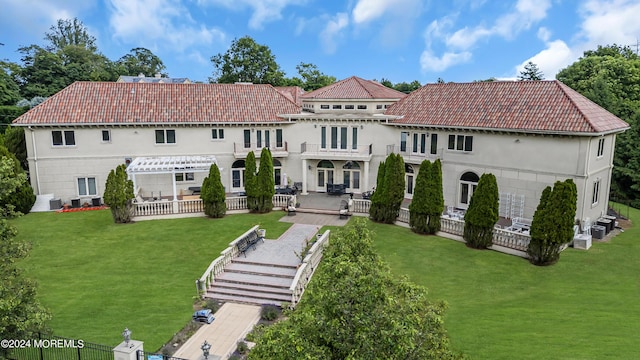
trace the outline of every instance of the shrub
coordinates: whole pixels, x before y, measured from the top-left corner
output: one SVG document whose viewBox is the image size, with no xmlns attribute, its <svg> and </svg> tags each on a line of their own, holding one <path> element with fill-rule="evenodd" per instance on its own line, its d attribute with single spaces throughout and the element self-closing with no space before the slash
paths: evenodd
<svg viewBox="0 0 640 360">
<path fill-rule="evenodd" d="M 263 305 L 261 311 L 261 319 L 265 321 L 273 321 L 277 318 L 279 314 L 279 310 L 277 306 L 273 305 Z"/>
<path fill-rule="evenodd" d="M 209 309 L 214 313 L 218 311 L 220 307 L 220 304 L 216 300 L 208 298 L 204 303 L 203 308 L 208 309 Z"/>
<path fill-rule="evenodd" d="M 36 199 L 34 192 L 28 181 L 24 181 L 16 190 L 6 196 L 0 203 L 0 207 L 7 208 L 7 205 L 12 205 L 13 209 L 12 210 L 25 214 L 29 213 Z M 15 175 L 24 174 L 24 171 L 21 166 L 19 161 L 14 154 L 10 152 L 7 148 L 0 146 L 0 157 L 7 157 L 13 164 L 13 170 Z"/>
<path fill-rule="evenodd" d="M 273 197 L 275 194 L 275 184 L 273 162 L 270 150 L 267 148 L 263 148 L 260 157 L 260 166 L 256 180 L 257 194 L 257 212 L 262 213 L 270 212 L 273 208 Z"/>
<path fill-rule="evenodd" d="M 134 197 L 133 182 L 127 177 L 125 164 L 122 164 L 111 170 L 107 178 L 104 194 L 103 196 L 105 204 L 109 206 L 114 220 L 117 223 L 126 223 L 131 222 L 133 206 L 132 201 Z"/>
<path fill-rule="evenodd" d="M 248 352 L 248 346 L 245 341 L 240 341 L 237 343 L 237 347 L 236 351 L 241 354 L 244 354 Z"/>
<path fill-rule="evenodd" d="M 253 151 L 249 152 L 245 161 L 245 172 L 244 185 L 245 191 L 247 198 L 247 204 L 249 211 L 253 212 L 257 212 L 257 198 L 258 194 L 256 174 L 256 160 L 255 155 Z"/>
<path fill-rule="evenodd" d="M 215 218 L 222 218 L 226 213 L 226 197 L 220 176 L 220 172 L 216 163 L 210 166 L 209 176 L 205 178 L 202 184 L 201 196 L 204 207 L 204 211 L 207 216 Z"/>
<path fill-rule="evenodd" d="M 485 249 L 492 245 L 493 229 L 495 224 L 499 218 L 499 196 L 496 178 L 493 174 L 487 173 L 481 176 L 476 189 L 472 196 L 469 206 L 464 218 L 465 221 L 463 237 L 468 247 L 479 249 Z"/>
</svg>

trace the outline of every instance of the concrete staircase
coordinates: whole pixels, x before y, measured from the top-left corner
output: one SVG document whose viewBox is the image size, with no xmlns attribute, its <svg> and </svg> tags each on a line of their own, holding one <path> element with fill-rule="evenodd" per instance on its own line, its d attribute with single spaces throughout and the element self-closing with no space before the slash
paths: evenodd
<svg viewBox="0 0 640 360">
<path fill-rule="evenodd" d="M 291 302 L 291 294 L 289 290 L 297 270 L 296 266 L 276 264 L 254 260 L 247 260 L 241 256 L 234 259 L 231 264 L 227 265 L 224 272 L 218 276 L 206 293 L 205 297 L 227 302 L 254 304 L 260 305 L 265 304 L 273 304 L 279 306 L 284 302 Z"/>
</svg>

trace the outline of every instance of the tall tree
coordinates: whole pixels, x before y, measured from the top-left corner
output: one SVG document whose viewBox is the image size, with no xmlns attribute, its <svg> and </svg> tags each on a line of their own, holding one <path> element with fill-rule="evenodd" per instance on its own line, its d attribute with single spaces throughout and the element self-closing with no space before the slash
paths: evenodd
<svg viewBox="0 0 640 360">
<path fill-rule="evenodd" d="M 209 176 L 203 179 L 201 197 L 203 202 L 205 214 L 210 217 L 217 218 L 222 218 L 226 213 L 226 197 L 224 187 L 222 184 L 220 173 L 217 163 L 210 166 Z"/>
<path fill-rule="evenodd" d="M 21 185 L 8 195 L 4 196 L 2 200 L 0 200 L 0 209 L 5 209 L 9 208 L 23 214 L 29 213 L 35 202 L 36 197 L 32 188 L 28 181 L 24 181 Z M 0 146 L 0 157 L 9 159 L 14 165 L 14 169 L 13 173 L 17 176 L 24 176 L 25 172 L 16 156 L 4 146 Z M 5 137 L 5 143 L 8 141 Z"/>
<path fill-rule="evenodd" d="M 398 216 L 401 205 L 404 198 L 404 191 L 405 183 L 404 178 L 405 170 L 404 161 L 401 155 L 393 153 L 385 158 L 384 167 L 381 166 L 378 171 L 382 169 L 384 173 L 382 181 L 382 191 L 380 191 L 380 183 L 377 184 L 377 188 L 372 198 L 372 208 L 373 212 L 370 212 L 371 217 L 375 222 L 393 223 Z M 378 178 L 381 177 L 379 172 Z"/>
<path fill-rule="evenodd" d="M 451 350 L 444 324 L 445 303 L 429 301 L 426 289 L 394 275 L 373 248 L 372 236 L 365 219 L 355 219 L 352 224 L 332 235 L 330 245 L 325 251 L 323 262 L 305 292 L 305 297 L 295 310 L 290 313 L 287 319 L 267 328 L 249 355 L 249 359 L 368 359 L 453 359 L 461 357 Z"/>
<path fill-rule="evenodd" d="M 214 68 L 213 76 L 208 79 L 212 83 L 223 83 L 250 82 L 258 84 L 270 84 L 276 86 L 281 85 L 284 80 L 284 75 L 276 61 L 275 58 L 268 46 L 258 44 L 249 35 L 241 38 L 233 40 L 229 49 L 223 54 L 218 54 L 210 58 Z"/>
<path fill-rule="evenodd" d="M 22 55 L 21 60 L 22 64 L 21 79 L 21 95 L 25 98 L 29 99 L 38 96 L 47 97 L 56 93 L 68 85 L 66 70 L 62 60 L 58 54 L 50 52 L 40 46 L 33 45 L 17 49 Z"/>
<path fill-rule="evenodd" d="M 76 18 L 72 19 L 58 19 L 56 24 L 51 26 L 49 30 L 45 35 L 45 38 L 49 43 L 46 49 L 52 52 L 64 49 L 68 45 L 78 46 L 94 52 L 98 50 L 95 44 L 96 40 L 94 36 L 90 35 L 87 28 L 82 21 Z"/>
<path fill-rule="evenodd" d="M 105 204 L 109 206 L 113 218 L 116 223 L 129 223 L 132 219 L 134 194 L 133 181 L 129 180 L 126 171 L 126 164 L 122 164 L 111 170 L 107 178 L 103 197 Z"/>
<path fill-rule="evenodd" d="M 144 74 L 147 76 L 152 76 L 159 74 L 166 76 L 168 75 L 165 73 L 166 67 L 160 58 L 154 54 L 149 49 L 139 47 L 131 49 L 129 53 L 120 58 L 116 63 L 120 75 L 136 76 L 140 74 Z"/>
<path fill-rule="evenodd" d="M 530 61 L 524 66 L 524 68 L 518 76 L 518 80 L 523 81 L 528 81 L 543 80 L 545 75 L 541 72 L 536 64 Z"/>
<path fill-rule="evenodd" d="M 386 185 L 384 180 L 386 171 L 386 165 L 385 161 L 381 161 L 378 168 L 377 175 L 376 185 L 375 190 L 373 194 L 370 199 L 371 202 L 369 214 L 371 219 L 375 221 L 379 221 L 382 217 L 382 209 L 386 195 Z"/>
<path fill-rule="evenodd" d="M 247 204 L 249 211 L 254 212 L 258 211 L 258 197 L 259 191 L 257 187 L 257 181 L 256 177 L 257 173 L 256 168 L 256 160 L 255 155 L 253 151 L 249 152 L 245 161 L 244 185 L 245 191 L 247 198 Z"/>
<path fill-rule="evenodd" d="M 549 186 L 543 191 L 540 201 L 535 213 L 531 228 L 531 239 L 527 251 L 531 263 L 535 265 L 551 265 L 558 261 L 560 254 L 560 250 L 563 245 L 569 243 L 573 238 L 573 227 L 575 223 L 575 217 L 577 205 L 577 189 L 575 184 L 570 178 L 562 182 L 556 182 L 551 190 Z"/>
<path fill-rule="evenodd" d="M 259 169 L 256 180 L 256 185 L 258 193 L 257 200 L 257 211 L 261 213 L 270 212 L 273 208 L 273 197 L 275 194 L 275 183 L 273 161 L 270 150 L 264 147 L 261 152 Z"/>
<path fill-rule="evenodd" d="M 413 231 L 420 234 L 429 234 L 428 224 L 429 220 L 428 209 L 429 206 L 428 201 L 429 201 L 427 192 L 429 191 L 428 186 L 428 181 L 431 171 L 431 162 L 428 160 L 424 160 L 421 164 L 416 178 L 415 189 L 412 200 L 409 206 L 410 216 L 410 220 L 409 224 L 412 230 Z"/>
<path fill-rule="evenodd" d="M 304 63 L 302 62 L 296 66 L 299 75 L 301 76 L 303 84 L 302 87 L 305 91 L 312 91 L 332 84 L 336 82 L 336 77 L 327 75 L 321 72 L 316 65 L 309 63 Z"/>
<path fill-rule="evenodd" d="M 479 249 L 485 249 L 492 245 L 493 230 L 494 226 L 499 219 L 499 195 L 497 183 L 495 175 L 490 173 L 486 173 L 481 176 L 476 189 L 473 194 L 468 208 L 464 217 L 464 228 L 463 237 L 468 247 Z"/>
<path fill-rule="evenodd" d="M 3 61 L 0 61 L 0 105 L 9 105 L 14 106 L 21 98 L 20 89 L 12 73 L 16 68 L 11 66 L 11 63 Z M 0 119 L 0 121 L 4 119 Z"/>
<path fill-rule="evenodd" d="M 640 141 L 640 89 L 637 84 L 640 83 L 640 57 L 628 47 L 614 45 L 600 46 L 595 50 L 586 51 L 580 59 L 558 73 L 556 78 L 620 118 L 630 124 L 631 129 L 616 137 L 616 144 L 611 189 L 613 197 L 621 200 L 627 200 L 635 207 L 640 208 Z"/>
<path fill-rule="evenodd" d="M 440 159 L 436 159 L 430 168 L 427 184 L 428 189 L 427 194 L 428 203 L 427 210 L 428 218 L 427 229 L 428 233 L 433 234 L 440 231 L 441 223 L 441 216 L 444 210 L 444 200 L 442 176 L 442 168 Z"/>
<path fill-rule="evenodd" d="M 50 313 L 39 303 L 37 293 L 37 284 L 24 276 L 23 270 L 17 265 L 20 260 L 28 256 L 30 245 L 16 238 L 16 229 L 7 222 L 6 215 L 13 216 L 13 209 L 4 207 L 0 209 L 0 268 L 0 339 L 25 339 L 33 337 L 35 333 L 46 329 L 46 324 L 50 319 Z M 11 196 L 26 183 L 26 175 L 18 170 L 13 160 L 6 156 L 0 156 L 0 204 L 7 204 L 7 198 Z M 0 357 L 7 357 L 8 350 L 3 346 L 0 350 Z"/>
</svg>

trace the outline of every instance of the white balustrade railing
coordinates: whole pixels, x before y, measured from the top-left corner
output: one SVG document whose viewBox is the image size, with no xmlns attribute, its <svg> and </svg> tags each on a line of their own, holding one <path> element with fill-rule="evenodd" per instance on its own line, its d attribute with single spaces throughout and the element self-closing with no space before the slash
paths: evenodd
<svg viewBox="0 0 640 360">
<path fill-rule="evenodd" d="M 230 242 L 228 247 L 222 251 L 220 256 L 213 260 L 207 269 L 197 282 L 199 292 L 203 293 L 208 289 L 218 275 L 223 272 L 225 267 L 231 262 L 233 258 L 237 257 L 239 254 L 237 247 L 237 243 L 242 239 L 248 236 L 252 232 L 257 231 L 259 225 L 256 225 L 244 233 L 231 242 Z"/>
<path fill-rule="evenodd" d="M 247 198 L 243 196 L 244 197 L 228 197 L 225 199 L 227 208 L 227 210 L 244 210 L 248 208 L 247 203 Z"/>
<path fill-rule="evenodd" d="M 410 213 L 409 209 L 405 208 L 400 208 L 399 213 L 397 220 L 398 221 L 403 222 L 408 224 L 410 219 Z"/>
<path fill-rule="evenodd" d="M 440 222 L 441 224 L 440 231 L 459 236 L 463 236 L 464 232 L 464 221 L 462 220 L 442 216 Z"/>
<path fill-rule="evenodd" d="M 360 199 L 353 199 L 353 208 L 352 212 L 357 213 L 367 213 L 368 215 L 371 206 L 371 202 L 370 200 Z"/>
<path fill-rule="evenodd" d="M 178 214 L 199 213 L 204 212 L 204 206 L 201 199 L 194 199 L 190 200 L 183 200 L 171 201 L 167 200 L 159 201 L 153 201 L 138 203 L 134 203 L 133 216 L 144 216 L 163 215 Z M 227 210 L 248 210 L 247 199 L 244 195 L 240 197 L 227 197 L 225 200 Z M 297 200 L 295 195 L 277 194 L 273 196 L 273 203 L 275 208 L 286 208 L 290 200 L 294 205 Z"/>
<path fill-rule="evenodd" d="M 290 289 L 292 296 L 291 306 L 294 307 L 298 304 L 307 286 L 319 264 L 322 258 L 324 249 L 328 246 L 329 243 L 330 231 L 328 230 L 321 235 L 311 247 L 302 261 L 302 263 L 298 269 L 291 285 Z"/>
<path fill-rule="evenodd" d="M 529 235 L 518 232 L 495 228 L 493 234 L 493 244 L 509 248 L 526 252 L 531 239 Z"/>
<path fill-rule="evenodd" d="M 148 202 L 138 203 L 134 204 L 134 216 L 147 216 L 162 215 L 173 214 L 173 201 L 154 201 L 152 202 Z"/>
<path fill-rule="evenodd" d="M 177 201 L 178 207 L 178 213 L 182 214 L 185 213 L 193 213 L 204 212 L 204 208 L 203 203 L 201 199 L 195 199 L 191 200 L 183 200 Z"/>
</svg>

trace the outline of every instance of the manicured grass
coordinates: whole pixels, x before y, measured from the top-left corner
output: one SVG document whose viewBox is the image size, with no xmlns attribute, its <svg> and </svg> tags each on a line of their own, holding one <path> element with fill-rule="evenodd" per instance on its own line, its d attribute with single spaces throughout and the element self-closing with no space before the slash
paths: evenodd
<svg viewBox="0 0 640 360">
<path fill-rule="evenodd" d="M 629 359 L 638 357 L 638 334 L 640 329 L 640 231 L 637 226 L 626 231 L 607 243 L 596 243 L 587 251 L 570 248 L 562 252 L 559 263 L 548 267 L 538 267 L 531 265 L 524 259 L 487 250 L 483 251 L 469 249 L 462 243 L 437 237 L 419 236 L 404 228 L 372 223 L 376 248 L 397 274 L 406 274 L 411 280 L 428 288 L 433 299 L 444 299 L 449 305 L 445 322 L 454 348 L 475 359 Z M 631 220 L 640 221 L 640 211 L 631 209 Z"/>
<path fill-rule="evenodd" d="M 267 238 L 278 238 L 291 224 L 278 222 L 284 213 L 276 212 L 264 215 L 233 215 L 220 219 L 195 218 L 145 221 L 129 224 L 114 224 L 108 210 L 71 213 L 33 213 L 13 221 L 19 232 L 19 237 L 34 244 L 29 256 L 23 263 L 28 276 L 38 281 L 41 301 L 54 314 L 50 326 L 56 335 L 115 346 L 122 340 L 121 333 L 126 326 L 133 332 L 132 338 L 143 341 L 147 351 L 156 351 L 189 321 L 192 313 L 193 296 L 196 295 L 195 282 L 210 264 L 231 241 L 257 223 L 267 230 Z"/>
</svg>

